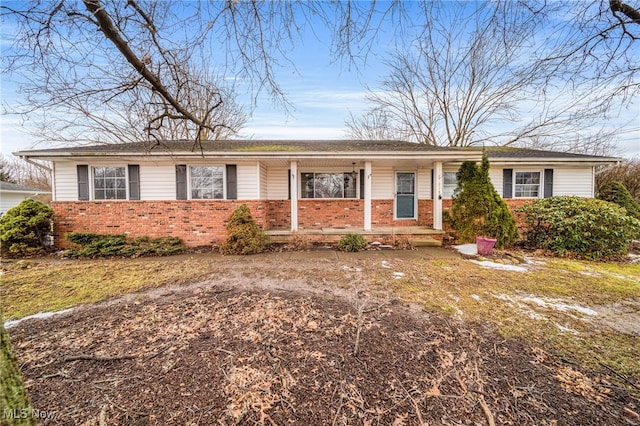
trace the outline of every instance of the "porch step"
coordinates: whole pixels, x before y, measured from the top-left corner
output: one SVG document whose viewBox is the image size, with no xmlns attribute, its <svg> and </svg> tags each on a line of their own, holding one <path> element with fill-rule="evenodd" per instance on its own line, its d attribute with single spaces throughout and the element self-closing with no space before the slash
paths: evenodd
<svg viewBox="0 0 640 426">
<path fill-rule="evenodd" d="M 421 237 L 420 239 L 416 239 L 411 241 L 413 247 L 440 247 L 442 246 L 442 242 L 438 240 L 434 239 L 430 237 Z"/>
</svg>

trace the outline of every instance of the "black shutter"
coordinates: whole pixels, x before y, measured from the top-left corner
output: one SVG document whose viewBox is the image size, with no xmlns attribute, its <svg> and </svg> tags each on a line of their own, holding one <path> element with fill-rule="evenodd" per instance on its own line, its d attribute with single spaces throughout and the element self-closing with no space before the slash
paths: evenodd
<svg viewBox="0 0 640 426">
<path fill-rule="evenodd" d="M 434 169 L 431 169 L 431 184 L 430 182 L 431 187 L 431 191 L 432 199 L 435 200 L 435 192 L 434 175 L 435 177 Z"/>
<path fill-rule="evenodd" d="M 553 196 L 553 169 L 545 169 L 544 172 L 544 198 L 549 198 Z"/>
<path fill-rule="evenodd" d="M 78 194 L 78 200 L 90 200 L 89 191 L 89 169 L 88 165 L 77 165 Z"/>
<path fill-rule="evenodd" d="M 512 193 L 513 189 L 513 169 L 503 169 L 503 198 L 511 198 L 513 197 Z"/>
<path fill-rule="evenodd" d="M 288 176 L 288 199 L 291 200 L 291 170 L 289 169 L 287 174 Z"/>
<path fill-rule="evenodd" d="M 176 165 L 176 200 L 187 200 L 187 165 Z"/>
<path fill-rule="evenodd" d="M 129 200 L 140 200 L 140 176 L 139 165 L 128 165 L 129 189 Z"/>
<path fill-rule="evenodd" d="M 364 195 L 365 185 L 365 176 L 364 169 L 360 169 L 359 174 L 359 178 L 360 180 L 359 185 L 360 195 L 360 199 L 364 199 L 365 193 Z"/>
<path fill-rule="evenodd" d="M 237 165 L 226 165 L 226 173 L 227 183 L 226 181 L 227 189 L 227 199 L 233 200 L 237 199 Z"/>
</svg>

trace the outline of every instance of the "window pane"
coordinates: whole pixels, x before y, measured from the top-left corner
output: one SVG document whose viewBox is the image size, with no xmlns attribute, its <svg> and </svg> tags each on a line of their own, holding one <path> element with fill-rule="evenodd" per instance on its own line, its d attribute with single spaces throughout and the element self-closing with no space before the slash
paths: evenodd
<svg viewBox="0 0 640 426">
<path fill-rule="evenodd" d="M 456 172 L 443 172 L 443 179 L 442 198 L 452 198 L 456 188 L 457 184 Z"/>
<path fill-rule="evenodd" d="M 95 167 L 93 170 L 94 199 L 100 200 L 109 199 L 126 199 L 126 171 L 125 167 Z"/>
<path fill-rule="evenodd" d="M 524 198 L 535 198 L 539 197 L 540 190 L 540 186 L 541 172 L 516 172 L 515 181 L 515 185 L 514 196 Z"/>
<path fill-rule="evenodd" d="M 353 173 L 343 173 L 344 187 L 344 198 L 356 198 L 357 195 L 356 190 L 357 175 Z"/>
<path fill-rule="evenodd" d="M 191 193 L 193 199 L 222 199 L 224 195 L 223 168 L 219 166 L 212 167 L 208 166 L 191 166 Z"/>
</svg>

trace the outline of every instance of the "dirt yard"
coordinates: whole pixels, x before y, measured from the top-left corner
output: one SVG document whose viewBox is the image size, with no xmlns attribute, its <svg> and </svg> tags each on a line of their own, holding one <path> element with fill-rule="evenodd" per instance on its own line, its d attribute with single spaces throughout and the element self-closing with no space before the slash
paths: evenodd
<svg viewBox="0 0 640 426">
<path fill-rule="evenodd" d="M 640 425 L 638 392 L 611 376 L 586 371 L 532 339 L 502 337 L 490 322 L 465 320 L 456 315 L 431 313 L 398 295 L 397 286 L 421 259 L 366 258 L 356 255 L 340 258 L 331 254 L 288 256 L 286 266 L 278 261 L 278 254 L 240 258 L 212 259 L 205 256 L 195 261 L 210 262 L 211 275 L 205 280 L 186 285 L 167 286 L 84 306 L 48 319 L 24 321 L 9 329 L 30 397 L 41 424 L 88 425 L 289 425 Z M 429 260 L 455 266 L 460 260 Z"/>
</svg>

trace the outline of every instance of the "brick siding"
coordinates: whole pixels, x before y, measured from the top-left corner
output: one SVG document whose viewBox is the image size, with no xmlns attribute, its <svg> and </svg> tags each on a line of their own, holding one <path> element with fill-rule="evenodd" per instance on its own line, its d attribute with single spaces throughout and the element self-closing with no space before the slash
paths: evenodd
<svg viewBox="0 0 640 426">
<path fill-rule="evenodd" d="M 210 245 L 226 238 L 226 223 L 233 210 L 242 204 L 247 204 L 256 222 L 265 228 L 265 201 L 207 200 L 187 201 L 135 201 L 109 202 L 105 201 L 53 202 L 52 207 L 54 211 L 54 233 L 57 247 L 68 247 L 69 245 L 63 235 L 68 232 L 85 232 L 105 234 L 126 234 L 132 237 L 147 236 L 152 238 L 172 236 L 180 238 L 185 245 L 193 247 Z"/>
<path fill-rule="evenodd" d="M 56 246 L 62 248 L 70 246 L 63 236 L 68 232 L 87 232 L 105 234 L 126 234 L 132 237 L 147 236 L 152 238 L 171 236 L 180 238 L 185 245 L 192 247 L 212 245 L 221 241 L 226 237 L 226 223 L 233 210 L 241 204 L 247 204 L 256 222 L 265 230 L 289 230 L 291 226 L 291 200 L 179 200 L 173 201 L 99 201 L 51 202 L 54 213 L 54 231 Z M 298 200 L 298 220 L 300 229 L 316 229 L 324 227 L 343 228 L 364 228 L 364 200 Z M 409 226 L 433 227 L 433 200 L 418 200 L 418 220 L 394 220 L 394 199 L 384 200 L 372 200 L 372 227 Z M 523 199 L 510 199 L 506 202 L 512 210 L 531 200 Z M 443 200 L 443 210 L 450 210 L 451 200 Z"/>
</svg>

